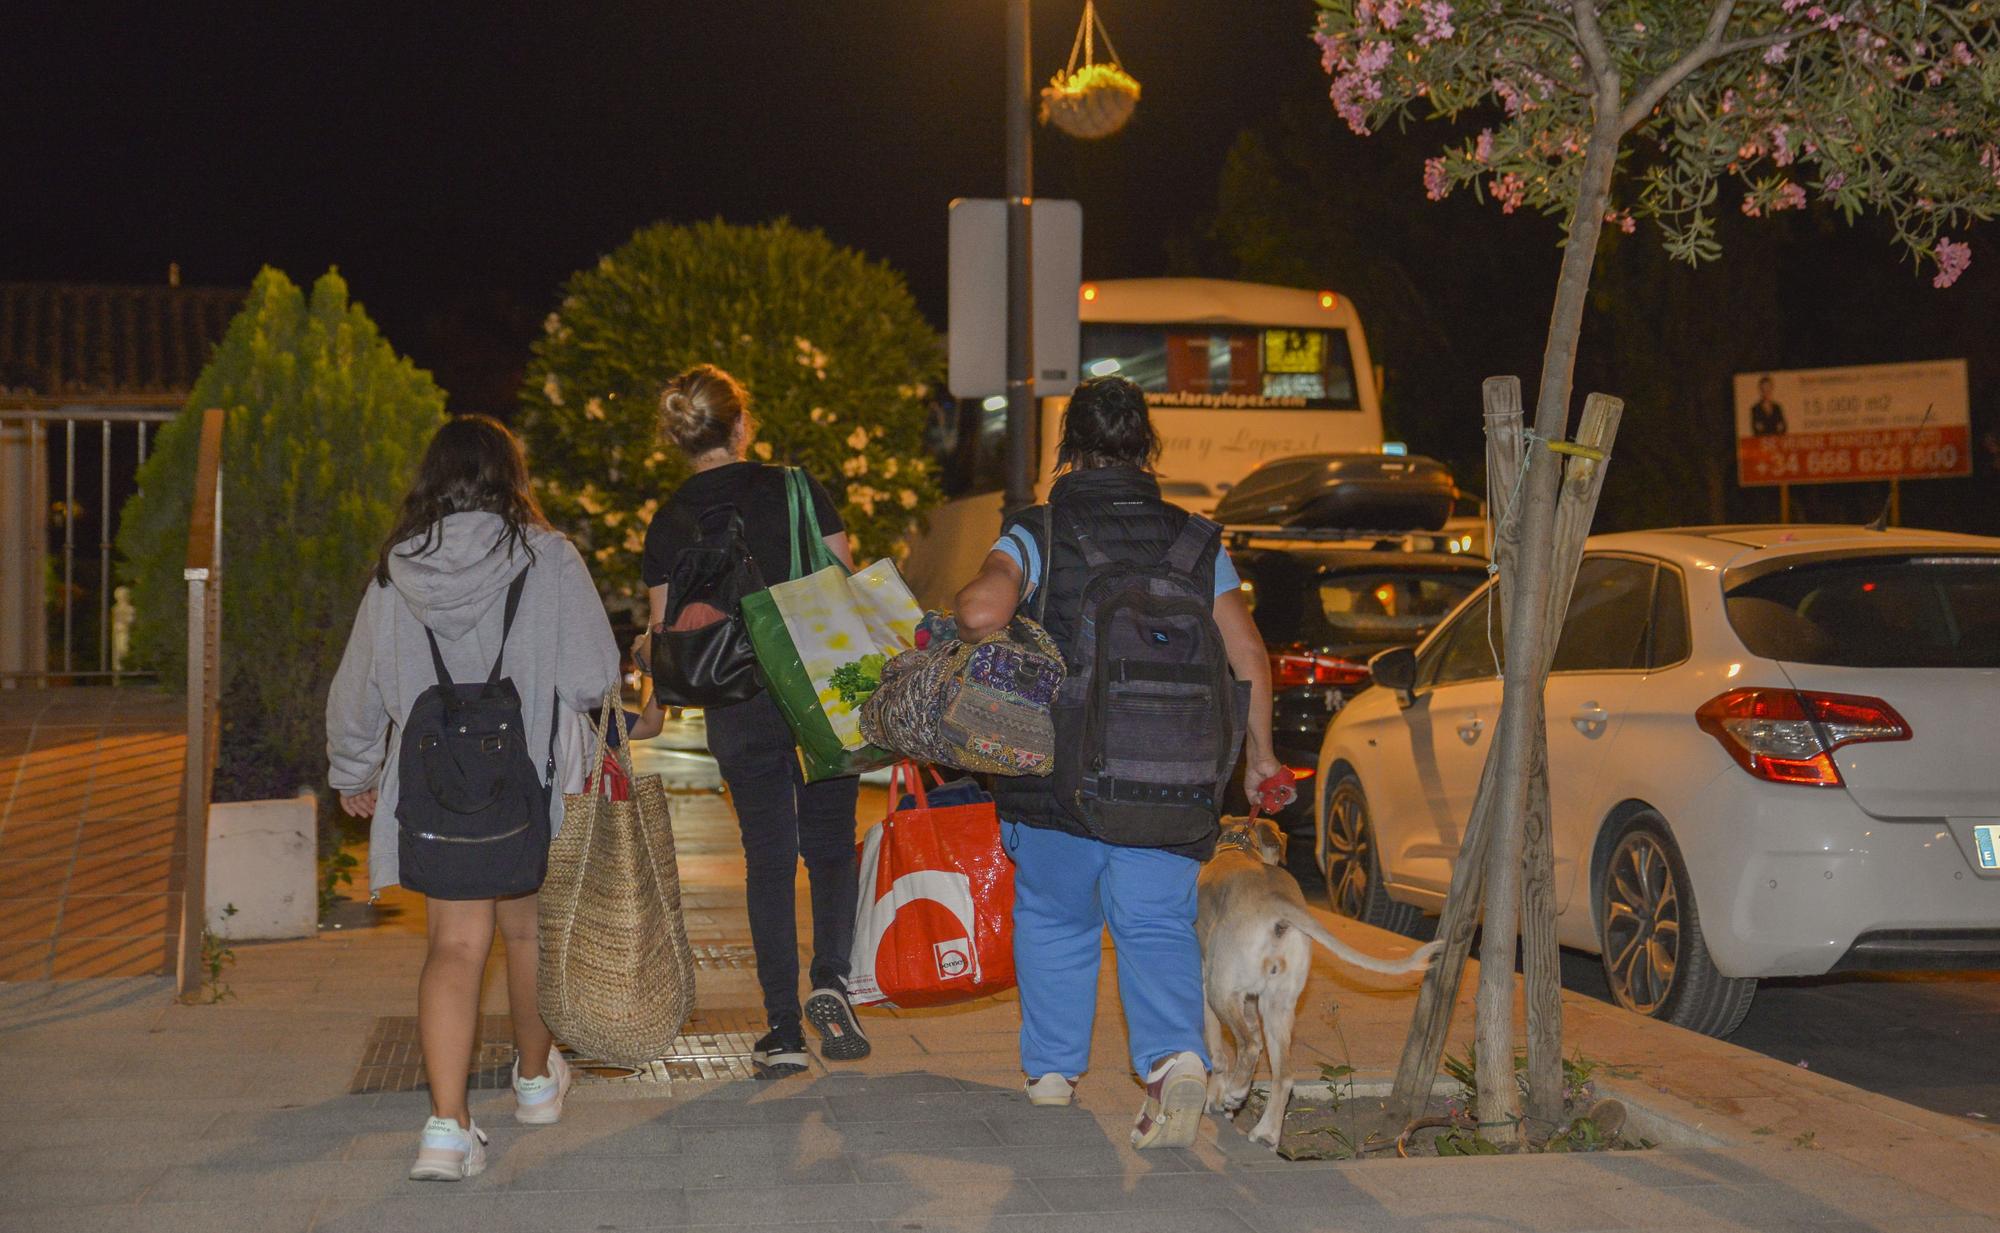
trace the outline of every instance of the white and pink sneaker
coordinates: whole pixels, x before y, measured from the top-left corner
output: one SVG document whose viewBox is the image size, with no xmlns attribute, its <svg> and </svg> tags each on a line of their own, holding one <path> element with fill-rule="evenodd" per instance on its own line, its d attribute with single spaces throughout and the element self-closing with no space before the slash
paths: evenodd
<svg viewBox="0 0 2000 1233">
<path fill-rule="evenodd" d="M 460 1181 L 478 1174 L 485 1169 L 487 1136 L 474 1125 L 461 1126 L 456 1120 L 432 1116 L 425 1124 L 417 1157 L 408 1174 L 409 1180 Z"/>
<path fill-rule="evenodd" d="M 521 1079 L 518 1055 L 512 1068 L 512 1086 L 517 1099 L 516 1118 L 519 1123 L 530 1125 L 549 1125 L 559 1122 L 565 1097 L 573 1082 L 573 1072 L 560 1050 L 552 1046 L 549 1058 L 549 1074 L 531 1079 Z"/>
</svg>

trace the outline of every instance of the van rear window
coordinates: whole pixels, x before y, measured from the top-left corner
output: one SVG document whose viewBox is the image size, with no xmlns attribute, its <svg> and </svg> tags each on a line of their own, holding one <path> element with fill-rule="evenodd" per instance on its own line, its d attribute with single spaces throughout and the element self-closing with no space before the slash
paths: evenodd
<svg viewBox="0 0 2000 1233">
<path fill-rule="evenodd" d="M 1752 654 L 1778 660 L 1841 667 L 1920 668 L 2000 668 L 2000 556 L 1936 554 L 1810 560 L 1754 578 L 1725 592 L 1730 624 Z"/>
</svg>

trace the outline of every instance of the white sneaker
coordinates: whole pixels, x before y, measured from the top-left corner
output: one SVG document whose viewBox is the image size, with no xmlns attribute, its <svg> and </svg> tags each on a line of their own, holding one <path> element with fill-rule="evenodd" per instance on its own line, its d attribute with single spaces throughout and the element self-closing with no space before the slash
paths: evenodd
<svg viewBox="0 0 2000 1233">
<path fill-rule="evenodd" d="M 1182 1051 L 1156 1064 L 1144 1079 L 1146 1097 L 1132 1129 L 1131 1140 L 1134 1148 L 1189 1147 L 1196 1138 L 1206 1100 L 1207 1072 L 1198 1055 L 1190 1051 Z"/>
<path fill-rule="evenodd" d="M 538 1078 L 524 1079 L 519 1075 L 520 1063 L 517 1055 L 512 1068 L 512 1087 L 517 1098 L 516 1121 L 530 1125 L 549 1125 L 559 1121 L 565 1097 L 573 1082 L 574 1073 L 559 1050 L 552 1045 L 549 1057 L 549 1074 Z"/>
<path fill-rule="evenodd" d="M 479 1174 L 486 1166 L 486 1135 L 475 1126 L 465 1127 L 454 1120 L 435 1116 L 428 1119 L 423 1130 L 418 1155 L 408 1174 L 409 1180 L 459 1181 Z"/>
<path fill-rule="evenodd" d="M 1048 1107 L 1062 1107 L 1070 1105 L 1076 1088 L 1076 1081 L 1058 1073 L 1052 1072 L 1026 1083 L 1026 1091 L 1030 1105 Z"/>
</svg>

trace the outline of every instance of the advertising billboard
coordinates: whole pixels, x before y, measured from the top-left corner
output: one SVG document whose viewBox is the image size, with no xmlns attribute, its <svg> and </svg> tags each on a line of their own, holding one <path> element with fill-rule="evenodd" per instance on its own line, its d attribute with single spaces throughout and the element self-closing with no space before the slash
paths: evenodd
<svg viewBox="0 0 2000 1233">
<path fill-rule="evenodd" d="M 1739 373 L 1733 377 L 1740 485 L 1747 486 L 1951 478 L 1972 474 L 1967 367 L 1963 359 L 1944 360 L 1804 370 Z"/>
</svg>

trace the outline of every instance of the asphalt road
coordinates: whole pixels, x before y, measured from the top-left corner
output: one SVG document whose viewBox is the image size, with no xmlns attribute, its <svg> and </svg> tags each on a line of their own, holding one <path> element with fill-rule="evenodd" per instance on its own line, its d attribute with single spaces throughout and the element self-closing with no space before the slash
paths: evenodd
<svg viewBox="0 0 2000 1233">
<path fill-rule="evenodd" d="M 1855 1086 L 1958 1118 L 2000 1126 L 2000 997 L 2000 973 L 1859 975 L 1765 981 L 1759 989 L 1747 1019 L 1729 1041 L 1780 1060 L 1803 1066 Z M 1575 991 L 1609 1000 L 1601 968 L 1595 957 L 1565 952 L 1563 967 L 1564 984 Z"/>
</svg>

